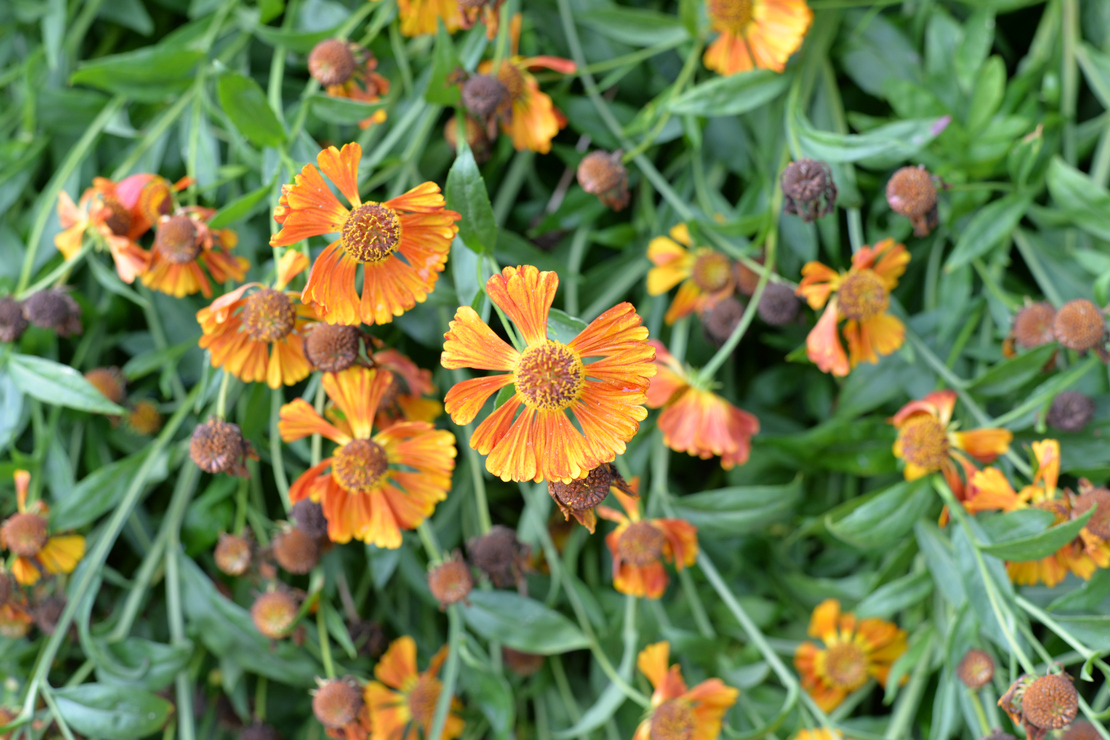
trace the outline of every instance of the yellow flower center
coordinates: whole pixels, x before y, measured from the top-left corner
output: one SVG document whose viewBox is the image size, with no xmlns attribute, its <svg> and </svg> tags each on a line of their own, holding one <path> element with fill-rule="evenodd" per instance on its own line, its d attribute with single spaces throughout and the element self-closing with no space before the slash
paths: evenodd
<svg viewBox="0 0 1110 740">
<path fill-rule="evenodd" d="M 643 567 L 657 562 L 662 554 L 666 540 L 664 535 L 659 529 L 647 522 L 641 521 L 632 523 L 621 535 L 617 543 L 617 550 L 622 560 L 626 561 L 635 566 Z"/>
<path fill-rule="evenodd" d="M 651 717 L 649 728 L 649 736 L 651 740 L 691 740 L 694 736 L 696 728 L 696 719 L 692 706 L 687 702 L 680 699 L 673 699 L 665 702 L 655 709 Z"/>
<path fill-rule="evenodd" d="M 354 209 L 349 215 L 342 228 L 341 235 L 341 244 L 348 255 L 362 263 L 378 263 L 389 257 L 397 248 L 401 239 L 402 229 L 400 219 L 392 209 L 379 203 L 369 202 Z"/>
<path fill-rule="evenodd" d="M 419 676 L 419 678 L 407 697 L 408 708 L 415 724 L 421 727 L 427 727 L 431 722 L 434 716 L 436 702 L 441 691 L 441 682 L 433 676 L 429 675 Z"/>
<path fill-rule="evenodd" d="M 929 415 L 921 414 L 908 420 L 901 428 L 898 435 L 902 448 L 902 456 L 907 462 L 915 464 L 927 471 L 935 471 L 941 469 L 949 453 L 949 442 L 946 430 L 937 419 Z"/>
<path fill-rule="evenodd" d="M 889 297 L 885 287 L 874 272 L 868 269 L 863 269 L 848 276 L 841 284 L 837 294 L 841 313 L 848 318 L 858 321 L 865 321 L 885 311 L 889 305 Z"/>
<path fill-rule="evenodd" d="M 373 440 L 355 439 L 345 445 L 335 453 L 332 465 L 332 474 L 336 482 L 347 491 L 353 493 L 362 493 L 370 491 L 380 483 L 388 470 L 388 458 L 384 449 Z"/>
<path fill-rule="evenodd" d="M 752 0 L 708 0 L 708 12 L 715 28 L 722 31 L 728 31 L 734 33 L 740 33 L 750 22 L 752 18 Z"/>
<path fill-rule="evenodd" d="M 851 692 L 863 685 L 867 679 L 867 657 L 861 648 L 853 642 L 835 644 L 826 650 L 825 672 L 831 682 L 838 687 Z"/>
<path fill-rule="evenodd" d="M 529 347 L 523 352 L 514 369 L 514 377 L 517 393 L 528 408 L 540 411 L 553 411 L 566 409 L 574 403 L 580 396 L 585 384 L 585 367 L 577 354 L 565 345 L 548 339 L 542 344 Z"/>
<path fill-rule="evenodd" d="M 706 292 L 715 292 L 721 290 L 727 286 L 732 276 L 730 261 L 725 255 L 717 252 L 708 251 L 697 258 L 692 269 L 692 278 L 699 288 Z"/>
<path fill-rule="evenodd" d="M 249 338 L 254 341 L 272 342 L 285 338 L 294 328 L 296 317 L 296 311 L 291 301 L 284 292 L 265 288 L 251 295 L 246 301 L 242 315 L 242 320 Z"/>
<path fill-rule="evenodd" d="M 171 217 L 159 226 L 155 235 L 154 246 L 155 251 L 166 261 L 172 264 L 186 264 L 194 261 L 200 253 L 201 247 L 196 228 L 191 219 L 183 215 Z"/>
<path fill-rule="evenodd" d="M 35 514 L 27 513 L 17 513 L 9 518 L 0 529 L 0 533 L 9 550 L 18 556 L 27 557 L 33 557 L 40 552 L 48 540 L 47 525 L 46 519 Z"/>
</svg>

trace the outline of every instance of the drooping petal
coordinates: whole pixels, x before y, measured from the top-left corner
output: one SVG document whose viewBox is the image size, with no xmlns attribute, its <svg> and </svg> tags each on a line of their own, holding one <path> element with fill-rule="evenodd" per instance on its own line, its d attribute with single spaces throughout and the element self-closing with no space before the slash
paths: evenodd
<svg viewBox="0 0 1110 740">
<path fill-rule="evenodd" d="M 842 378 L 848 374 L 850 367 L 847 356 L 841 344 L 837 328 L 838 314 L 837 301 L 832 299 L 823 314 L 806 338 L 807 357 L 823 372 L 827 372 Z"/>
<path fill-rule="evenodd" d="M 283 188 L 282 200 L 284 204 L 281 214 L 282 229 L 271 237 L 270 246 L 289 246 L 308 237 L 340 232 L 349 214 L 348 209 L 343 206 L 332 192 L 317 169 L 312 164 L 306 164 L 294 179 L 294 185 Z"/>
<path fill-rule="evenodd" d="M 47 572 L 52 573 L 72 573 L 84 555 L 86 545 L 85 538 L 79 535 L 51 536 L 45 545 L 39 552 L 37 557 Z"/>
<path fill-rule="evenodd" d="M 392 376 L 388 371 L 354 366 L 339 373 L 328 373 L 324 375 L 323 382 L 325 391 L 343 414 L 352 431 L 355 438 L 368 440 L 371 436 L 374 417 L 382 397 L 392 382 Z"/>
<path fill-rule="evenodd" d="M 813 261 L 804 265 L 801 271 L 803 277 L 795 293 L 806 299 L 809 306 L 815 310 L 820 310 L 827 302 L 831 293 L 839 288 L 844 276 L 840 273 L 821 263 Z"/>
</svg>

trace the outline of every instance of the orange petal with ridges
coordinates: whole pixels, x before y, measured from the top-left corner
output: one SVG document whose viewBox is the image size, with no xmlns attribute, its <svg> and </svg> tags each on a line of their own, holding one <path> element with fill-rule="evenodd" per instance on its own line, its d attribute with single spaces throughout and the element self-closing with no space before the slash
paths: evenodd
<svg viewBox="0 0 1110 740">
<path fill-rule="evenodd" d="M 540 463 L 533 437 L 534 433 L 535 412 L 526 406 L 514 423 L 510 426 L 502 439 L 497 442 L 489 452 L 486 462 L 487 470 L 505 481 L 527 482 L 542 480 Z"/>
<path fill-rule="evenodd" d="M 355 437 L 361 439 L 367 439 L 371 437 L 374 416 L 383 395 L 392 382 L 392 376 L 388 371 L 354 366 L 339 373 L 325 373 L 322 383 L 327 394 L 343 414 L 350 426 Z"/>
<path fill-rule="evenodd" d="M 471 379 L 459 382 L 448 391 L 445 397 L 444 408 L 456 424 L 464 426 L 472 422 L 491 395 L 513 382 L 512 374 L 507 374 Z"/>
<path fill-rule="evenodd" d="M 323 419 L 308 402 L 303 399 L 299 398 L 282 406 L 279 413 L 279 432 L 283 441 L 290 442 L 315 434 L 319 434 L 339 444 L 346 444 L 351 438 Z"/>
<path fill-rule="evenodd" d="M 834 299 L 829 302 L 825 311 L 806 338 L 807 357 L 822 371 L 841 377 L 846 376 L 850 370 L 848 359 L 841 344 L 837 329 L 838 317 L 837 303 Z"/>
<path fill-rule="evenodd" d="M 1009 429 L 987 428 L 960 432 L 955 432 L 951 436 L 955 437 L 956 442 L 955 446 L 963 450 L 981 462 L 988 463 L 992 462 L 1000 455 L 1005 453 L 1008 449 L 1013 436 Z"/>
<path fill-rule="evenodd" d="M 410 678 L 418 676 L 416 658 L 417 653 L 415 641 L 410 636 L 402 636 L 391 643 L 374 668 L 375 679 L 388 686 L 397 689 L 403 688 Z"/>
<path fill-rule="evenodd" d="M 840 605 L 838 600 L 829 598 L 825 600 L 813 610 L 807 633 L 810 637 L 820 638 L 828 643 L 836 638 L 836 627 L 840 617 Z"/>
<path fill-rule="evenodd" d="M 454 320 L 449 324 L 449 330 L 445 335 L 444 349 L 441 358 L 441 365 L 448 369 L 469 368 L 487 370 L 511 371 L 519 358 L 519 353 L 497 336 L 472 308 L 464 305 L 457 309 Z"/>
<path fill-rule="evenodd" d="M 567 345 L 583 358 L 603 356 L 607 356 L 630 350 L 640 350 L 644 352 L 644 358 L 648 363 L 654 360 L 655 352 L 649 349 L 646 343 L 648 336 L 648 329 L 642 326 L 642 320 L 631 303 L 621 303 L 606 311 L 596 318 Z"/>
<path fill-rule="evenodd" d="M 664 641 L 647 645 L 639 654 L 637 658 L 637 667 L 648 679 L 652 686 L 656 689 L 664 681 L 668 668 L 670 647 L 668 642 Z"/>
<path fill-rule="evenodd" d="M 358 190 L 358 170 L 362 155 L 362 148 L 357 142 L 345 144 L 340 151 L 333 145 L 321 151 L 316 159 L 321 170 L 336 186 L 352 205 L 356 207 L 362 204 Z"/>
<path fill-rule="evenodd" d="M 547 340 L 546 331 L 548 313 L 553 301 L 559 282 L 557 273 L 548 271 L 542 272 L 532 265 L 523 265 L 518 268 L 504 267 L 501 275 L 494 274 L 487 282 L 486 290 L 491 300 L 500 307 L 519 329 L 523 338 L 529 346 L 541 344 Z"/>
</svg>

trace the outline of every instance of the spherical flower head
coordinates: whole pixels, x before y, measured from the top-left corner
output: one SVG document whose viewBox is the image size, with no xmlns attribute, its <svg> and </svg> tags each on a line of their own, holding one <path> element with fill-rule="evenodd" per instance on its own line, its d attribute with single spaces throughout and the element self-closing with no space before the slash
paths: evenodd
<svg viewBox="0 0 1110 740">
<path fill-rule="evenodd" d="M 162 418 L 155 404 L 151 400 L 143 399 L 134 403 L 126 417 L 127 425 L 135 432 L 143 436 L 152 436 L 160 430 L 162 425 Z"/>
<path fill-rule="evenodd" d="M 599 150 L 590 153 L 581 160 L 576 172 L 578 183 L 586 192 L 598 196 L 603 204 L 615 211 L 623 210 L 628 204 L 630 196 L 628 188 L 628 173 L 622 161 L 622 152 L 618 151 L 611 153 Z"/>
<path fill-rule="evenodd" d="M 740 261 L 733 262 L 733 269 L 737 290 L 741 294 L 751 296 L 755 292 L 760 278 L 760 274 L 750 268 Z M 764 259 L 762 256 L 757 256 L 753 260 L 762 266 Z M 768 283 L 769 288 L 773 283 Z"/>
<path fill-rule="evenodd" d="M 902 459 L 928 472 L 940 471 L 949 457 L 950 445 L 946 429 L 937 418 L 926 414 L 919 414 L 908 420 L 898 431 L 898 439 L 896 444 L 900 445 Z"/>
<path fill-rule="evenodd" d="M 46 518 L 35 513 L 27 512 L 21 512 L 11 515 L 0 527 L 0 542 L 16 555 L 21 557 L 34 558 L 46 545 L 49 537 Z"/>
<path fill-rule="evenodd" d="M 448 558 L 438 565 L 434 566 L 428 573 L 427 579 L 429 588 L 434 598 L 439 602 L 441 610 L 451 605 L 464 601 L 469 594 L 473 587 L 473 579 L 469 565 L 456 553 L 454 557 Z"/>
<path fill-rule="evenodd" d="M 800 310 L 801 304 L 794 292 L 787 286 L 777 283 L 768 283 L 765 287 L 764 291 L 757 306 L 757 311 L 761 319 L 766 323 L 772 326 L 784 326 L 794 323 L 797 319 Z"/>
<path fill-rule="evenodd" d="M 662 556 L 667 540 L 662 530 L 647 521 L 637 521 L 630 523 L 617 539 L 617 552 L 622 560 L 634 566 L 644 567 L 658 562 Z"/>
<path fill-rule="evenodd" d="M 316 538 L 312 537 L 296 527 L 289 527 L 276 534 L 271 545 L 271 551 L 275 560 L 282 568 L 290 573 L 302 575 L 311 571 L 316 565 L 319 555 L 319 549 Z"/>
<path fill-rule="evenodd" d="M 549 494 L 565 514 L 593 509 L 607 497 L 611 484 L 620 476 L 613 465 L 606 463 L 591 470 L 585 477 L 567 482 L 552 481 L 548 483 Z"/>
<path fill-rule="evenodd" d="M 914 234 L 919 237 L 927 236 L 937 224 L 936 204 L 937 200 L 937 190 L 931 174 L 922 167 L 907 166 L 897 170 L 887 183 L 886 192 L 887 201 L 893 211 L 908 218 L 914 226 Z"/>
<path fill-rule="evenodd" d="M 1043 731 L 1061 729 L 1076 718 L 1078 710 L 1078 694 L 1070 677 L 1063 674 L 1051 674 L 1036 679 L 1026 687 L 1022 699 L 1022 709 L 1026 724 Z"/>
<path fill-rule="evenodd" d="M 262 635 L 271 639 L 279 639 L 285 637 L 292 628 L 297 616 L 299 606 L 296 599 L 285 591 L 276 590 L 264 593 L 256 599 L 250 610 L 251 616 L 255 626 Z"/>
<path fill-rule="evenodd" d="M 303 499 L 293 505 L 290 514 L 298 529 L 313 538 L 319 538 L 326 537 L 328 524 L 322 505 L 309 499 Z"/>
<path fill-rule="evenodd" d="M 325 39 L 317 44 L 310 53 L 307 61 L 309 72 L 322 86 L 326 87 L 344 84 L 351 78 L 355 71 L 357 64 L 353 51 L 349 43 L 338 39 Z"/>
<path fill-rule="evenodd" d="M 75 300 L 64 289 L 47 289 L 31 294 L 23 303 L 23 313 L 26 320 L 37 327 L 53 331 L 63 338 L 82 333 L 81 310 Z"/>
<path fill-rule="evenodd" d="M 780 183 L 784 196 L 784 213 L 798 215 L 804 221 L 809 223 L 834 211 L 837 194 L 837 189 L 833 180 L 831 171 L 825 162 L 804 158 L 793 162 L 785 169 L 780 179 Z"/>
<path fill-rule="evenodd" d="M 486 534 L 471 539 L 467 544 L 467 552 L 470 562 L 489 577 L 492 584 L 498 588 L 508 588 L 522 583 L 530 548 L 518 539 L 515 530 L 501 525 L 494 525 Z"/>
<path fill-rule="evenodd" d="M 1053 330 L 1056 340 L 1064 347 L 1081 352 L 1099 347 L 1105 343 L 1106 327 L 1105 318 L 1097 306 L 1087 299 L 1075 299 L 1064 304 L 1056 313 L 1053 325 Z"/>
<path fill-rule="evenodd" d="M 329 729 L 341 729 L 354 722 L 363 706 L 362 692 L 353 678 L 345 678 L 322 681 L 314 692 L 312 704 L 314 714 L 319 722 Z"/>
<path fill-rule="evenodd" d="M 502 645 L 502 659 L 506 666 L 517 675 L 523 677 L 529 677 L 539 672 L 544 664 L 545 656 L 518 651 Z"/>
<path fill-rule="evenodd" d="M 707 0 L 707 9 L 712 28 L 721 34 L 708 47 L 703 57 L 704 66 L 720 74 L 727 76 L 757 68 L 782 72 L 790 56 L 800 47 L 813 19 L 813 13 L 803 0 Z"/>
<path fill-rule="evenodd" d="M 1103 740 L 1102 736 L 1098 731 L 1093 724 L 1085 720 L 1079 720 L 1072 723 L 1062 734 L 1060 740 Z"/>
<path fill-rule="evenodd" d="M 110 367 L 108 368 L 97 368 L 87 371 L 84 375 L 85 379 L 113 403 L 120 404 L 126 397 L 126 384 L 124 376 L 118 367 Z"/>
<path fill-rule="evenodd" d="M 1013 321 L 1011 334 L 1016 344 L 1025 349 L 1031 349 L 1055 341 L 1053 327 L 1056 315 L 1056 309 L 1048 302 L 1037 302 L 1026 305 L 1015 314 Z"/>
<path fill-rule="evenodd" d="M 243 727 L 240 731 L 238 736 L 238 740 L 282 740 L 282 734 L 273 726 L 256 720 L 251 724 Z"/>
<path fill-rule="evenodd" d="M 309 362 L 318 370 L 325 372 L 340 372 L 356 364 L 359 358 L 361 339 L 361 334 L 358 327 L 323 323 L 316 323 L 310 328 L 304 342 L 304 353 Z"/>
<path fill-rule="evenodd" d="M 252 560 L 252 544 L 246 537 L 227 533 L 221 533 L 214 554 L 214 558 L 217 566 L 221 572 L 234 577 L 240 576 L 247 572 Z"/>
<path fill-rule="evenodd" d="M 744 312 L 744 304 L 734 297 L 728 297 L 703 312 L 701 316 L 703 329 L 706 337 L 718 347 L 722 346 L 731 335 L 740 321 Z"/>
<path fill-rule="evenodd" d="M 186 215 L 180 214 L 163 219 L 159 224 L 155 235 L 154 244 L 155 253 L 168 263 L 178 265 L 188 264 L 196 260 L 202 249 L 202 245 L 198 231 L 192 219 Z"/>
<path fill-rule="evenodd" d="M 957 676 L 970 689 L 977 690 L 988 684 L 993 677 L 995 668 L 994 662 L 989 653 L 983 650 L 973 648 L 968 651 L 957 666 Z"/>
<path fill-rule="evenodd" d="M 247 477 L 248 473 L 245 464 L 247 458 L 258 459 L 251 444 L 243 438 L 241 430 L 238 425 L 213 417 L 205 423 L 197 425 L 190 438 L 189 455 L 196 465 L 207 473 L 227 473 L 240 477 Z"/>
<path fill-rule="evenodd" d="M 506 86 L 498 77 L 484 74 L 477 74 L 469 77 L 463 84 L 461 90 L 461 99 L 464 106 L 474 115 L 480 119 L 487 119 L 509 101 L 509 90 Z"/>
<path fill-rule="evenodd" d="M 242 317 L 245 332 L 252 341 L 273 342 L 283 339 L 293 331 L 297 316 L 293 303 L 284 291 L 263 288 L 249 295 L 245 302 Z"/>
<path fill-rule="evenodd" d="M 1110 540 L 1110 490 L 1103 488 L 1093 488 L 1085 490 L 1081 487 L 1082 492 L 1074 501 L 1071 512 L 1077 517 L 1082 516 L 1097 505 L 1096 511 L 1088 521 L 1084 529 L 1095 536 L 1103 540 Z"/>
<path fill-rule="evenodd" d="M 1075 433 L 1083 431 L 1093 418 L 1095 411 L 1095 403 L 1091 397 L 1081 392 L 1075 391 L 1063 391 L 1055 396 L 1046 417 L 1046 421 L 1050 427 L 1063 431 Z"/>
<path fill-rule="evenodd" d="M 9 296 L 0 298 L 0 342 L 17 342 L 29 325 L 24 313 L 23 303 Z"/>
</svg>

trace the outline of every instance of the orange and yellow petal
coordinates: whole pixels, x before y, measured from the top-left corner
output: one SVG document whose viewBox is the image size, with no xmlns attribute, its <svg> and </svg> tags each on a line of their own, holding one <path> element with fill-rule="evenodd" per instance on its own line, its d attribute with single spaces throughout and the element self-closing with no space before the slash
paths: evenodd
<svg viewBox="0 0 1110 740">
<path fill-rule="evenodd" d="M 1007 453 L 1013 436 L 1009 430 L 996 428 L 986 428 L 961 432 L 954 432 L 950 434 L 956 448 L 963 450 L 976 459 L 984 463 L 992 463 L 998 456 Z"/>
<path fill-rule="evenodd" d="M 354 437 L 360 439 L 370 439 L 374 417 L 383 395 L 392 382 L 392 375 L 387 371 L 354 366 L 339 373 L 328 373 L 324 375 L 323 382 L 325 391 L 343 414 L 352 431 Z"/>
<path fill-rule="evenodd" d="M 31 586 L 38 582 L 41 577 L 40 569 L 29 558 L 22 556 L 18 556 L 11 562 L 11 573 L 18 583 L 25 586 Z"/>
<path fill-rule="evenodd" d="M 803 266 L 801 273 L 803 277 L 796 291 L 797 295 L 806 299 L 809 306 L 815 310 L 820 310 L 827 302 L 831 293 L 837 290 L 844 276 L 840 273 L 821 263 L 813 261 Z"/>
<path fill-rule="evenodd" d="M 757 68 L 782 72 L 788 59 L 800 47 L 813 19 L 813 12 L 803 0 L 754 0 L 750 5 L 751 18 L 739 27 L 713 20 L 713 26 L 722 33 L 708 48 L 703 58 L 706 67 L 725 76 Z"/>
<path fill-rule="evenodd" d="M 670 449 L 707 459 L 713 456 L 722 456 L 722 466 L 731 467 L 746 461 L 750 446 L 750 437 L 759 431 L 758 420 L 753 416 L 733 406 L 723 398 L 709 391 L 691 388 L 664 409 L 657 422 L 664 435 L 664 442 Z"/>
<path fill-rule="evenodd" d="M 664 554 L 668 561 L 673 562 L 678 570 L 694 565 L 697 559 L 698 551 L 697 528 L 690 522 L 679 519 L 655 519 L 650 523 L 662 532 L 668 541 Z"/>
<path fill-rule="evenodd" d="M 550 97 L 540 89 L 534 77 L 521 66 L 517 58 L 502 63 L 514 67 L 513 71 L 507 73 L 515 84 L 519 84 L 522 89 L 519 95 L 515 96 L 511 104 L 511 113 L 507 120 L 503 119 L 502 128 L 511 138 L 514 148 L 520 151 L 529 150 L 544 154 L 550 151 L 552 140 L 566 124 L 566 118 L 554 106 Z M 519 77 L 519 83 L 514 82 Z"/>
<path fill-rule="evenodd" d="M 667 641 L 647 645 L 639 654 L 637 658 L 637 667 L 648 679 L 654 688 L 658 688 L 664 680 L 668 671 L 670 646 Z"/>
<path fill-rule="evenodd" d="M 462 306 L 457 309 L 454 320 L 449 324 L 449 330 L 445 335 L 445 341 L 441 361 L 443 367 L 449 369 L 467 368 L 489 370 L 511 371 L 519 358 L 519 353 L 497 336 L 470 306 Z"/>
<path fill-rule="evenodd" d="M 398 0 L 398 12 L 401 23 L 401 32 L 404 36 L 411 37 L 436 34 L 438 25 L 438 21 L 442 20 L 448 33 L 453 33 L 461 27 L 463 22 L 462 15 L 456 0 Z"/>
<path fill-rule="evenodd" d="M 512 374 L 506 374 L 465 380 L 458 383 L 450 389 L 445 397 L 444 407 L 455 423 L 459 425 L 465 425 L 470 423 L 475 419 L 490 396 L 513 382 Z"/>
<path fill-rule="evenodd" d="M 807 356 L 821 371 L 840 377 L 846 376 L 850 369 L 848 358 L 841 343 L 837 327 L 839 318 L 837 301 L 832 299 L 821 317 L 807 336 L 806 342 Z"/>
<path fill-rule="evenodd" d="M 1056 490 L 1060 467 L 1060 446 L 1057 440 L 1048 439 L 1031 443 L 1034 455 L 1038 462 L 1038 467 L 1034 477 L 1034 483 L 1041 482 L 1050 494 Z"/>
<path fill-rule="evenodd" d="M 330 245 L 316 258 L 301 296 L 303 302 L 314 309 L 323 320 L 329 323 L 347 325 L 356 325 L 360 323 L 360 308 L 361 300 L 356 288 L 356 273 L 359 262 L 347 256 L 339 241 Z"/>
<path fill-rule="evenodd" d="M 964 503 L 966 509 L 973 513 L 981 511 L 1012 511 L 1024 505 L 1002 472 L 994 468 L 987 468 L 975 472 L 969 481 L 968 496 Z"/>
<path fill-rule="evenodd" d="M 692 740 L 716 740 L 720 735 L 724 716 L 737 700 L 739 693 L 737 689 L 727 686 L 721 679 L 713 678 L 700 683 L 688 691 L 683 698 L 693 705 L 695 720 L 695 733 Z"/>
<path fill-rule="evenodd" d="M 613 566 L 613 585 L 615 590 L 621 593 L 639 598 L 645 598 L 655 600 L 660 599 L 665 592 L 669 582 L 669 578 L 662 563 L 657 561 L 646 565 L 635 565 L 628 562 L 615 559 Z"/>
<path fill-rule="evenodd" d="M 72 573 L 80 561 L 84 557 L 86 544 L 83 536 L 77 535 L 51 536 L 44 547 L 39 551 L 37 558 L 47 572 L 54 573 Z"/>
<path fill-rule="evenodd" d="M 500 307 L 519 329 L 524 340 L 530 346 L 546 342 L 546 329 L 548 314 L 558 286 L 558 274 L 552 271 L 540 271 L 530 264 L 517 267 L 504 267 L 501 275 L 494 274 L 487 282 L 486 290 L 491 300 Z"/>
<path fill-rule="evenodd" d="M 282 406 L 279 413 L 279 432 L 283 441 L 290 442 L 310 436 L 314 434 L 319 434 L 339 444 L 345 444 L 351 440 L 351 436 L 345 433 L 335 426 L 323 419 L 307 401 L 298 398 L 291 402 Z"/>
<path fill-rule="evenodd" d="M 275 289 L 282 290 L 298 275 L 309 267 L 309 259 L 301 250 L 289 249 L 278 259 Z"/>
<path fill-rule="evenodd" d="M 910 254 L 902 244 L 898 244 L 891 237 L 881 241 L 872 247 L 862 247 L 853 257 L 853 266 L 857 268 L 871 268 L 889 292 L 897 286 L 898 280 L 904 273 L 910 259 Z"/>
<path fill-rule="evenodd" d="M 281 204 L 274 217 L 282 224 L 282 229 L 271 237 L 270 246 L 289 246 L 307 238 L 341 231 L 350 211 L 342 205 L 325 182 L 319 170 L 311 164 L 306 164 L 295 178 L 293 186 L 284 186 Z M 343 158 L 336 154 L 337 159 Z"/>
</svg>

